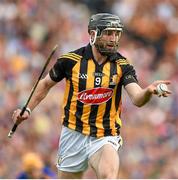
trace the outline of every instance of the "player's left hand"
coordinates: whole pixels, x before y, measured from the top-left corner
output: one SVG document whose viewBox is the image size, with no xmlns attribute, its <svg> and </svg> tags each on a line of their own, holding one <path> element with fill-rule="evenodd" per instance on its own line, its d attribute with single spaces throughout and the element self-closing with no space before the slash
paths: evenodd
<svg viewBox="0 0 178 180">
<path fill-rule="evenodd" d="M 159 97 L 164 96 L 162 97 L 167 97 L 172 93 L 171 90 L 167 89 L 166 88 L 166 92 L 165 90 L 161 95 L 157 90 L 157 86 L 160 84 L 164 84 L 169 85 L 171 84 L 171 81 L 165 80 L 157 80 L 159 81 L 154 81 L 153 83 L 148 86 L 149 93 L 150 92 L 153 94 L 158 96 Z"/>
</svg>

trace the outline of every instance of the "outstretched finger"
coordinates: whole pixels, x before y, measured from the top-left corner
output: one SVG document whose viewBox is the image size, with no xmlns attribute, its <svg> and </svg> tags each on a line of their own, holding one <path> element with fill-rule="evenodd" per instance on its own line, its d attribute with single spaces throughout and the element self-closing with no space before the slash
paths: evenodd
<svg viewBox="0 0 178 180">
<path fill-rule="evenodd" d="M 161 95 L 164 97 L 168 97 L 168 94 L 165 93 Z"/>
<path fill-rule="evenodd" d="M 167 85 L 171 84 L 171 81 L 169 80 L 162 80 L 164 81 L 159 81 L 159 83 L 162 83 Z"/>
</svg>

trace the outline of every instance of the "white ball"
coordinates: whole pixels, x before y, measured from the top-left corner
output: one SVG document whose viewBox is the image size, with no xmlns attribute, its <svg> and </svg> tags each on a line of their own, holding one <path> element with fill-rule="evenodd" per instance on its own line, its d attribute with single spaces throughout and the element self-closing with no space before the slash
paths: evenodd
<svg viewBox="0 0 178 180">
<path fill-rule="evenodd" d="M 166 84 L 165 84 L 162 83 L 158 84 L 156 89 L 158 93 L 158 95 L 161 95 L 167 91 L 168 91 L 168 88 Z"/>
</svg>

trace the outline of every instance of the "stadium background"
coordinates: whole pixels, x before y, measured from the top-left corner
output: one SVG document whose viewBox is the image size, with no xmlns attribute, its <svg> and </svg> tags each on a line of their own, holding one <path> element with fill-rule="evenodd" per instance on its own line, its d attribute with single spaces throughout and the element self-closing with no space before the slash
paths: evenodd
<svg viewBox="0 0 178 180">
<path fill-rule="evenodd" d="M 124 139 L 124 144 L 120 154 L 121 161 L 120 178 L 178 178 L 178 95 L 178 12 L 178 0 L 58 0 L 1 0 L 0 3 L 0 112 L 0 178 L 15 178 L 23 169 L 22 157 L 30 151 L 37 153 L 46 165 L 50 166 L 51 170 L 56 171 L 55 165 L 58 142 L 61 127 L 60 120 L 62 107 L 61 107 L 64 88 L 64 82 L 62 82 L 52 89 L 45 100 L 34 111 L 29 121 L 24 122 L 18 129 L 11 141 L 7 137 L 8 132 L 12 126 L 11 116 L 14 109 L 23 105 L 27 98 L 39 74 L 46 59 L 54 45 L 58 44 L 59 48 L 48 69 L 55 63 L 55 58 L 61 54 L 77 48 L 82 45 L 85 45 L 88 41 L 87 26 L 89 16 L 94 13 L 101 12 L 109 12 L 117 14 L 120 16 L 125 26 L 125 31 L 121 39 L 120 48 L 120 52 L 127 57 L 134 65 L 137 72 L 140 84 L 144 87 L 154 80 L 159 79 L 168 79 L 172 81 L 171 89 L 174 93 L 168 98 L 162 98 L 154 97 L 147 105 L 140 109 L 133 106 L 125 92 L 123 98 L 123 114 L 122 112 L 123 125 L 121 133 Z M 96 178 L 90 169 L 85 173 L 85 178 Z"/>
</svg>

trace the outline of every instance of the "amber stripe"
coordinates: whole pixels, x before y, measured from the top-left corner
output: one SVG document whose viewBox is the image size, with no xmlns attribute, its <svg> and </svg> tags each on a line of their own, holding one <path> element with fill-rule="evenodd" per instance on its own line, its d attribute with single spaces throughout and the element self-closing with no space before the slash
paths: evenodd
<svg viewBox="0 0 178 180">
<path fill-rule="evenodd" d="M 75 115 L 76 111 L 77 99 L 78 87 L 79 77 L 78 79 L 78 74 L 80 67 L 80 62 L 78 62 L 74 67 L 72 70 L 72 82 L 76 84 L 74 86 L 73 84 L 74 92 L 73 90 L 73 95 L 71 99 L 70 111 L 69 116 L 69 123 L 68 127 L 75 130 L 76 126 L 76 119 Z"/>
<path fill-rule="evenodd" d="M 81 59 L 75 56 L 68 55 L 64 55 L 60 57 L 62 58 L 66 58 L 71 59 L 75 61 L 79 61 Z"/>
<path fill-rule="evenodd" d="M 66 84 L 64 96 L 63 103 L 63 108 L 62 121 L 64 121 L 64 119 L 67 120 L 65 116 L 66 116 L 65 112 L 65 108 L 67 105 L 69 95 L 70 87 L 70 81 L 68 80 L 67 79 Z"/>
<path fill-rule="evenodd" d="M 68 55 L 73 55 L 77 57 L 81 58 L 83 57 L 75 53 L 68 53 Z"/>
<path fill-rule="evenodd" d="M 112 101 L 110 113 L 110 128 L 112 129 L 111 132 L 112 135 L 116 135 L 116 131 L 115 122 L 117 118 L 117 110 L 115 105 L 116 101 L 116 97 L 119 95 L 115 92 L 117 92 L 117 85 L 114 89 L 114 94 L 112 98 Z M 114 67 L 115 69 L 113 70 L 115 75 L 116 73 L 117 75 L 117 79 L 116 84 L 118 84 L 120 80 L 120 78 L 122 74 L 122 72 L 120 66 L 116 66 L 118 65 L 116 63 Z"/>
</svg>

